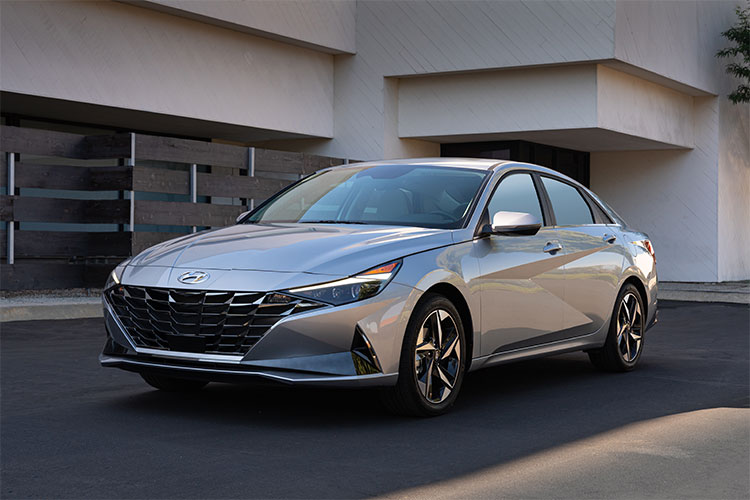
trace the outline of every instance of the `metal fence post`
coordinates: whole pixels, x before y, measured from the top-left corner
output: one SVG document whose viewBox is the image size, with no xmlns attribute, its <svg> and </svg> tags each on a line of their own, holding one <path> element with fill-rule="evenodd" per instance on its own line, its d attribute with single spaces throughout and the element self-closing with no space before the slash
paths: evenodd
<svg viewBox="0 0 750 500">
<path fill-rule="evenodd" d="M 255 147 L 248 147 L 248 176 L 254 177 L 255 173 Z M 254 198 L 250 198 L 249 203 L 248 210 L 254 210 Z"/>
<path fill-rule="evenodd" d="M 197 164 L 193 163 L 190 167 L 190 202 L 194 204 L 197 203 Z M 192 227 L 192 231 L 194 234 L 197 230 L 197 226 L 193 225 Z"/>
<path fill-rule="evenodd" d="M 132 188 L 130 192 L 129 225 L 129 231 L 134 233 L 135 209 L 135 192 Z M 128 166 L 131 167 L 131 180 L 133 172 L 132 170 L 135 166 L 136 161 L 135 150 L 136 145 L 135 142 L 135 133 L 130 132 L 130 157 L 128 161 Z"/>
<path fill-rule="evenodd" d="M 7 194 L 12 197 L 15 193 L 15 153 L 7 153 Z M 6 233 L 7 239 L 7 264 L 14 264 L 14 239 L 15 221 L 11 220 L 7 222 L 7 229 Z"/>
</svg>

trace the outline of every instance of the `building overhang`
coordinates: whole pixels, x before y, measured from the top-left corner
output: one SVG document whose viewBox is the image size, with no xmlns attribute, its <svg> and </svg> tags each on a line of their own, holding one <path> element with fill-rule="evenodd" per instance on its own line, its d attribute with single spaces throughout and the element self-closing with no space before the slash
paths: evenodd
<svg viewBox="0 0 750 500">
<path fill-rule="evenodd" d="M 42 121 L 57 121 L 64 123 L 84 124 L 109 130 L 114 128 L 131 131 L 175 135 L 198 138 L 216 138 L 243 143 L 257 143 L 263 141 L 318 138 L 313 136 L 290 132 L 184 117 L 158 113 L 58 99 L 1 91 L 0 96 L 0 107 L 4 114 L 14 115 L 30 119 L 38 118 Z"/>
<path fill-rule="evenodd" d="M 664 149 L 693 149 L 693 96 L 678 91 L 602 65 L 559 66 L 410 78 L 400 80 L 398 102 L 398 131 L 401 138 L 418 139 L 441 143 L 523 139 L 550 145 L 585 151 L 647 150 Z"/>
</svg>

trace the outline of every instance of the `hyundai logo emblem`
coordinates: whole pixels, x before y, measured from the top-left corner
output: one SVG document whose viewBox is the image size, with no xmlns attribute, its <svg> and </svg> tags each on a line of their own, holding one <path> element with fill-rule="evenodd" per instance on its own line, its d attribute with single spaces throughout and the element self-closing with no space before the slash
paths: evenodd
<svg viewBox="0 0 750 500">
<path fill-rule="evenodd" d="M 190 271 L 182 274 L 178 277 L 178 281 L 185 284 L 197 284 L 205 281 L 211 276 L 207 273 L 202 271 Z"/>
</svg>

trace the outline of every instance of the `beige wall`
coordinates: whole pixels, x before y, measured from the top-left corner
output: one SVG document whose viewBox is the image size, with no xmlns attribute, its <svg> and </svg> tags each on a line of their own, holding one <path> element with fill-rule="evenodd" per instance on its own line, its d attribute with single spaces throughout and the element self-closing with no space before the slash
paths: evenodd
<svg viewBox="0 0 750 500">
<path fill-rule="evenodd" d="M 29 2 L 1 1 L 0 14 L 2 24 L 0 50 L 2 65 L 0 84 L 2 90 L 71 101 L 123 108 L 175 116 L 324 137 L 333 136 L 333 59 L 332 55 L 125 4 L 107 1 L 87 2 Z M 97 118 L 88 116 L 86 122 Z"/>
<path fill-rule="evenodd" d="M 399 137 L 434 137 L 458 135 L 498 133 L 502 132 L 595 127 L 597 122 L 596 87 L 596 67 L 591 65 L 556 66 L 555 67 L 454 74 L 401 79 L 399 87 L 398 100 L 399 119 L 398 132 Z"/>
<path fill-rule="evenodd" d="M 606 129 L 638 137 L 642 137 L 667 144 L 688 148 L 693 147 L 694 142 L 693 137 L 693 97 L 657 84 L 598 64 L 597 69 L 597 126 Z"/>
<path fill-rule="evenodd" d="M 205 1 L 185 0 L 146 0 L 131 3 L 227 27 L 285 41 L 289 43 L 312 47 L 331 53 L 352 53 L 356 52 L 355 39 L 355 20 L 356 4 L 355 0 L 214 0 Z"/>
<path fill-rule="evenodd" d="M 36 98 L 34 114 L 54 107 L 74 121 L 109 124 L 146 130 L 166 116 L 159 131 L 201 136 L 201 123 L 224 125 L 210 128 L 217 136 L 250 143 L 261 137 L 306 137 L 264 144 L 269 147 L 357 159 L 438 155 L 440 142 L 504 139 L 523 139 L 591 152 L 591 185 L 635 226 L 650 232 L 655 242 L 662 279 L 708 281 L 750 277 L 748 215 L 748 108 L 727 107 L 727 80 L 714 52 L 724 43 L 719 34 L 733 23 L 734 0 L 685 2 L 475 0 L 470 2 L 430 1 L 360 1 L 181 0 L 46 2 L 1 0 L 0 89 Z"/>
<path fill-rule="evenodd" d="M 718 179 L 718 201 L 719 281 L 750 279 L 750 104 L 735 105 L 723 97 L 720 104 Z"/>
<path fill-rule="evenodd" d="M 669 281 L 715 281 L 719 279 L 718 190 L 719 97 L 696 97 L 694 107 L 695 149 L 681 151 L 597 152 L 591 154 L 591 187 L 634 227 L 649 234 L 655 246 L 659 279 Z"/>
<path fill-rule="evenodd" d="M 723 43 L 720 32 L 728 28 L 734 7 L 740 1 L 730 0 L 699 1 L 681 0 L 664 1 L 642 0 L 620 0 L 616 2 L 615 57 L 619 60 L 716 95 L 719 91 L 718 64 L 714 56 Z"/>
<path fill-rule="evenodd" d="M 572 65 L 438 75 L 400 79 L 398 89 L 398 137 L 415 138 L 439 142 L 448 142 L 480 140 L 524 139 L 565 147 L 590 151 L 633 149 L 693 148 L 693 97 L 677 91 L 601 65 L 576 64 Z"/>
</svg>

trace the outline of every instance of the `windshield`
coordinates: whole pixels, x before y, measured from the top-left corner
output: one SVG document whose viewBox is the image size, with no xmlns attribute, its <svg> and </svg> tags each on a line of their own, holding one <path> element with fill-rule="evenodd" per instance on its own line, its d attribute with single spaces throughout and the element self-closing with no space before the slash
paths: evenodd
<svg viewBox="0 0 750 500">
<path fill-rule="evenodd" d="M 342 167 L 318 173 L 279 194 L 252 214 L 245 222 L 256 223 L 332 223 L 396 225 L 453 229 L 461 226 L 488 172 L 479 170 L 459 168 L 416 165 L 379 165 L 367 167 Z"/>
</svg>

